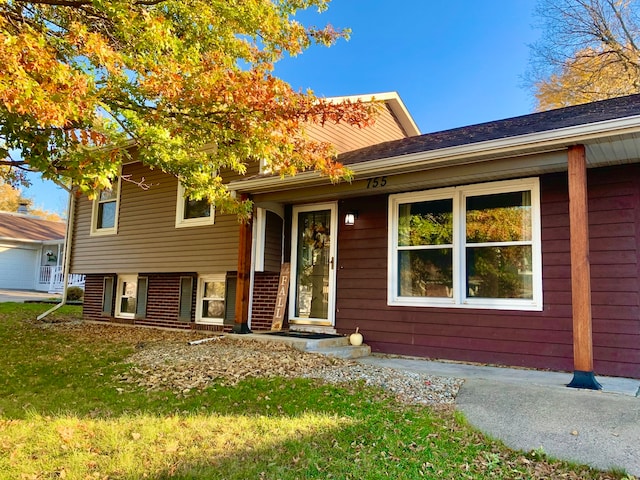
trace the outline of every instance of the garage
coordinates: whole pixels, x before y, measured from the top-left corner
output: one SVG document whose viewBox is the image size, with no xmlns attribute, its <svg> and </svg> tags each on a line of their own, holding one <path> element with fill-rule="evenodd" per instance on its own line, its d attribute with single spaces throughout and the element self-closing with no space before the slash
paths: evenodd
<svg viewBox="0 0 640 480">
<path fill-rule="evenodd" d="M 35 274 L 39 248 L 34 248 L 24 244 L 20 245 L 16 245 L 0 244 L 0 288 L 11 289 L 35 289 Z"/>
</svg>

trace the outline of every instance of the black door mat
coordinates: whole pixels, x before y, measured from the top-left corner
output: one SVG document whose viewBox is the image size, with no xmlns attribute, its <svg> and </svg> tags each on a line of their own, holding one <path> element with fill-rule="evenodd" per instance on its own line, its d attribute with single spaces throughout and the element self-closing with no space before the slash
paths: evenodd
<svg viewBox="0 0 640 480">
<path fill-rule="evenodd" d="M 330 334 L 310 332 L 302 332 L 280 331 L 273 332 L 264 332 L 263 334 L 280 336 L 296 338 L 301 338 L 314 340 L 334 338 L 341 338 L 341 335 Z"/>
</svg>

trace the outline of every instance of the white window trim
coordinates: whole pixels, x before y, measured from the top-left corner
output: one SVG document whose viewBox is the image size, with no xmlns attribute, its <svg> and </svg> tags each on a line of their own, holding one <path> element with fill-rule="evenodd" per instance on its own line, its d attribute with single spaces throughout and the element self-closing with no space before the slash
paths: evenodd
<svg viewBox="0 0 640 480">
<path fill-rule="evenodd" d="M 135 281 L 137 285 L 138 279 L 138 274 L 125 274 L 121 275 L 118 275 L 117 285 L 115 293 L 115 318 L 126 318 L 131 319 L 135 318 L 135 313 L 123 312 L 121 310 L 122 287 L 124 282 L 130 282 Z M 137 301 L 137 289 L 136 287 L 136 303 Z"/>
<path fill-rule="evenodd" d="M 212 225 L 214 224 L 215 216 L 215 209 L 213 205 L 210 205 L 210 216 L 208 217 L 186 219 L 184 218 L 185 210 L 184 212 L 185 200 L 185 191 L 184 186 L 178 182 L 176 206 L 176 218 L 175 227 L 177 228 L 201 226 Z"/>
<path fill-rule="evenodd" d="M 542 311 L 543 307 L 541 235 L 539 178 L 534 178 L 521 179 L 487 183 L 391 195 L 389 197 L 388 238 L 388 281 L 387 304 L 391 306 L 438 307 L 509 310 Z M 466 228 L 464 215 L 461 215 L 461 208 L 465 203 L 466 197 L 482 195 L 513 192 L 520 190 L 530 190 L 532 209 L 532 240 L 522 244 L 532 244 L 533 299 L 502 299 L 470 298 L 463 294 L 464 288 L 460 288 L 465 279 L 465 265 L 463 261 L 466 246 L 464 233 Z M 453 199 L 454 224 L 452 269 L 454 298 L 414 297 L 402 297 L 397 294 L 398 274 L 398 213 L 400 204 L 422 201 L 439 200 L 449 198 Z M 517 245 L 522 242 L 512 242 Z"/>
<path fill-rule="evenodd" d="M 121 176 L 118 174 L 118 180 L 116 185 L 117 193 L 115 200 L 109 200 L 111 201 L 115 201 L 115 207 L 114 226 L 109 228 L 98 228 L 97 221 L 98 223 L 98 212 L 99 204 L 101 203 L 99 195 L 93 200 L 90 236 L 111 235 L 118 234 L 119 206 L 121 195 Z"/>
<path fill-rule="evenodd" d="M 226 303 L 226 274 L 212 274 L 210 275 L 204 275 L 198 276 L 196 303 L 196 313 L 195 320 L 197 324 L 218 325 L 224 325 L 224 316 L 220 318 L 203 317 L 202 307 L 202 303 L 204 299 L 204 290 L 205 282 L 217 281 L 225 283 L 225 293 L 222 299 Z M 227 307 L 225 303 L 225 311 Z"/>
<path fill-rule="evenodd" d="M 266 210 L 262 208 L 258 207 L 255 212 L 254 221 L 254 243 L 255 247 L 254 260 L 254 267 L 255 271 L 262 272 L 264 271 L 264 258 L 265 252 L 266 230 Z"/>
</svg>

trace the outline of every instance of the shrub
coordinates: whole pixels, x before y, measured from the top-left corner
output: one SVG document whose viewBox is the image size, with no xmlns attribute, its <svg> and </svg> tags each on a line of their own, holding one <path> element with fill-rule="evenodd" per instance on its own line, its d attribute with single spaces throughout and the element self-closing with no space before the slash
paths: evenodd
<svg viewBox="0 0 640 480">
<path fill-rule="evenodd" d="M 67 300 L 70 301 L 78 301 L 83 299 L 84 295 L 84 290 L 80 287 L 75 286 L 67 288 Z"/>
</svg>

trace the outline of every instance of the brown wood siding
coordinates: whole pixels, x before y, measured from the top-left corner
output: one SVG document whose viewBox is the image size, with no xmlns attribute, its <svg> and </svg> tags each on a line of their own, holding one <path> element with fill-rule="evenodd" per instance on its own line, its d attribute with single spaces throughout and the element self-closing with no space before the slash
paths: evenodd
<svg viewBox="0 0 640 480">
<path fill-rule="evenodd" d="M 129 273 L 150 272 L 176 272 L 223 273 L 237 269 L 238 240 L 238 223 L 236 215 L 215 214 L 215 225 L 175 228 L 177 179 L 156 170 L 152 171 L 138 164 L 124 166 L 123 175 L 130 175 L 133 180 L 143 179 L 152 186 L 146 191 L 131 182 L 122 181 L 119 209 L 118 233 L 114 235 L 90 236 L 92 202 L 85 197 L 80 198 L 77 203 L 71 272 L 85 274 L 107 272 Z"/>
<path fill-rule="evenodd" d="M 571 289 L 568 216 L 567 174 L 554 174 L 541 177 L 541 203 L 544 309 L 540 312 L 509 311 L 477 309 L 394 307 L 387 306 L 387 196 L 361 198 L 341 202 L 341 218 L 347 210 L 358 210 L 359 216 L 355 226 L 340 225 L 338 247 L 337 330 L 346 334 L 358 327 L 374 351 L 437 358 L 573 371 Z M 589 170 L 588 175 L 594 357 L 595 374 L 640 377 L 640 263 L 638 257 L 640 238 L 640 164 Z"/>
<path fill-rule="evenodd" d="M 340 154 L 342 153 L 388 141 L 407 137 L 405 133 L 388 107 L 385 106 L 380 115 L 373 126 L 361 128 L 343 123 L 335 124 L 327 122 L 324 126 L 312 125 L 308 127 L 308 133 L 311 138 L 318 141 L 332 143 Z"/>
</svg>

